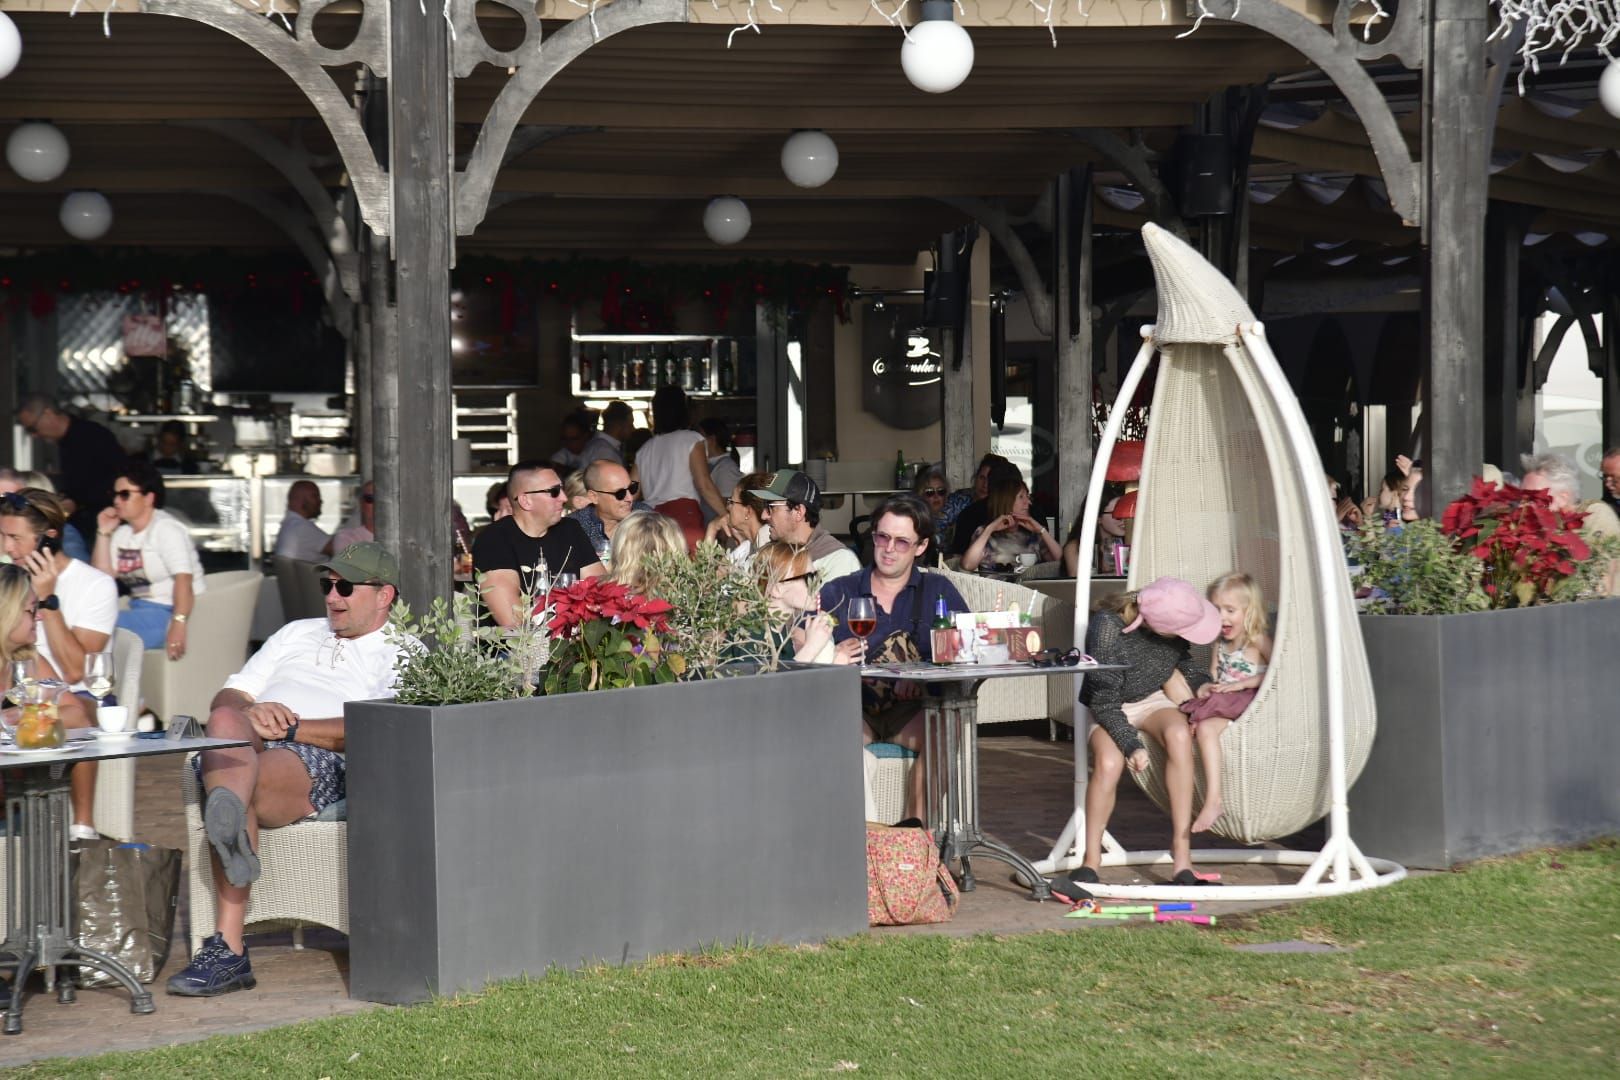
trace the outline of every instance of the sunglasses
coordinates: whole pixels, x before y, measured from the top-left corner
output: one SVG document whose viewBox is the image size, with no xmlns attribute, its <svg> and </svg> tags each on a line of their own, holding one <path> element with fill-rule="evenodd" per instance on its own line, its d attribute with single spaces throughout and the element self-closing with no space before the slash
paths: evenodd
<svg viewBox="0 0 1620 1080">
<path fill-rule="evenodd" d="M 926 497 L 940 497 L 944 496 L 948 493 L 946 488 L 927 488 L 922 491 L 922 495 Z"/>
<path fill-rule="evenodd" d="M 591 489 L 594 493 L 606 494 L 617 500 L 622 500 L 627 497 L 634 497 L 639 495 L 640 487 L 639 482 L 632 482 L 626 487 L 614 490 Z"/>
<path fill-rule="evenodd" d="M 904 553 L 913 549 L 919 541 L 910 538 L 894 536 L 885 532 L 873 532 L 872 537 L 874 546 Z"/>
<path fill-rule="evenodd" d="M 328 595 L 335 589 L 340 597 L 352 597 L 355 588 L 360 586 L 373 587 L 380 587 L 388 583 L 380 582 L 353 582 L 343 579 L 321 578 L 320 583 L 320 590 L 323 596 Z"/>
<path fill-rule="evenodd" d="M 376 497 L 374 493 L 361 493 L 360 498 L 361 502 L 371 504 L 375 502 Z"/>
<path fill-rule="evenodd" d="M 1054 648 L 1048 648 L 1031 657 L 1031 665 L 1038 668 L 1046 668 L 1064 666 L 1076 666 L 1082 663 L 1095 663 L 1094 659 L 1078 649 L 1072 648 L 1066 651 Z"/>
<path fill-rule="evenodd" d="M 565 488 L 560 483 L 544 489 L 535 489 L 523 492 L 523 495 L 543 494 L 551 498 L 556 498 L 560 496 Z"/>
<path fill-rule="evenodd" d="M 126 488 L 122 489 L 118 489 L 113 492 L 115 500 L 124 501 L 136 495 L 145 493 L 138 489 L 131 489 Z"/>
<path fill-rule="evenodd" d="M 817 577 L 817 573 L 814 569 L 802 574 L 786 577 L 780 579 L 781 583 L 786 583 L 798 581 L 806 581 L 811 580 Z"/>
<path fill-rule="evenodd" d="M 26 511 L 31 505 L 27 499 L 19 493 L 15 492 L 0 494 L 0 506 L 8 510 Z"/>
</svg>

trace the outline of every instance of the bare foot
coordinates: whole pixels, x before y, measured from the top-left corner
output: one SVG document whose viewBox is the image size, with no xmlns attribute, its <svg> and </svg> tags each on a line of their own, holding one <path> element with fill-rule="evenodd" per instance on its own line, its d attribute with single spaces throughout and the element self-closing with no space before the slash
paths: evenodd
<svg viewBox="0 0 1620 1080">
<path fill-rule="evenodd" d="M 1191 826 L 1191 832 L 1197 833 L 1209 830 L 1220 816 L 1224 808 L 1219 799 L 1206 801 L 1201 812 Z"/>
</svg>

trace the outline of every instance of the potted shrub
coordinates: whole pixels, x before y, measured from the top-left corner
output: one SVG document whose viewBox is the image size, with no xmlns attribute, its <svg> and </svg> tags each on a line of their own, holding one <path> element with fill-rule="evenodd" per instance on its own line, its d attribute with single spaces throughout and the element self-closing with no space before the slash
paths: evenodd
<svg viewBox="0 0 1620 1080">
<path fill-rule="evenodd" d="M 1414 866 L 1440 867 L 1483 856 L 1578 840 L 1620 829 L 1620 789 L 1611 772 L 1620 755 L 1620 728 L 1614 724 L 1613 683 L 1605 667 L 1620 632 L 1620 602 L 1602 598 L 1601 580 L 1615 552 L 1607 542 L 1594 549 L 1577 533 L 1583 515 L 1552 510 L 1545 493 L 1476 482 L 1474 490 L 1447 509 L 1440 522 L 1416 521 L 1394 531 L 1370 525 L 1351 541 L 1353 559 L 1363 567 L 1358 583 L 1373 592 L 1360 622 L 1377 696 L 1378 732 L 1368 764 L 1349 795 L 1354 832 L 1364 850 Z"/>
<path fill-rule="evenodd" d="M 849 666 L 775 670 L 767 655 L 782 626 L 763 620 L 764 596 L 748 572 L 730 572 L 723 552 L 701 549 L 689 572 L 661 583 L 659 602 L 632 597 L 593 578 L 555 594 L 539 609 L 547 658 L 493 655 L 487 633 L 468 631 L 469 602 L 400 624 L 430 639 L 400 662 L 406 702 L 358 702 L 348 706 L 351 949 L 350 994 L 361 999 L 403 1003 L 559 966 L 628 961 L 735 940 L 804 941 L 857 932 L 866 926 L 858 677 Z M 767 857 L 792 873 L 762 872 Z M 755 661 L 742 669 L 724 662 L 739 655 Z"/>
</svg>

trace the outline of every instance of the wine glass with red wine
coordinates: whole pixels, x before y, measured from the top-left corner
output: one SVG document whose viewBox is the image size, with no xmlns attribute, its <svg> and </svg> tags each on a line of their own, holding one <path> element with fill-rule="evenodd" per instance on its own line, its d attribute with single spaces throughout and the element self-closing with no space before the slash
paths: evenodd
<svg viewBox="0 0 1620 1080">
<path fill-rule="evenodd" d="M 874 600 L 869 596 L 858 596 L 850 599 L 846 615 L 851 632 L 862 639 L 862 662 L 865 663 L 865 651 L 867 638 L 876 630 L 876 612 Z"/>
</svg>

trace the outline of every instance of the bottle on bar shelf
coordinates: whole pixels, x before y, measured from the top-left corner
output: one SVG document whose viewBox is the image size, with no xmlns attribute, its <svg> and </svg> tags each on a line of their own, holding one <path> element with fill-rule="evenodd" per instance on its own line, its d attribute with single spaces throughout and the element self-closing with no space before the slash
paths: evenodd
<svg viewBox="0 0 1620 1080">
<path fill-rule="evenodd" d="M 592 365 L 590 359 L 582 350 L 579 357 L 579 371 L 578 375 L 579 383 L 578 389 L 582 393 L 590 393 L 594 388 L 592 381 Z"/>
<path fill-rule="evenodd" d="M 897 490 L 903 490 L 906 486 L 906 465 L 902 450 L 897 450 L 896 463 L 894 477 L 894 488 Z"/>
</svg>

